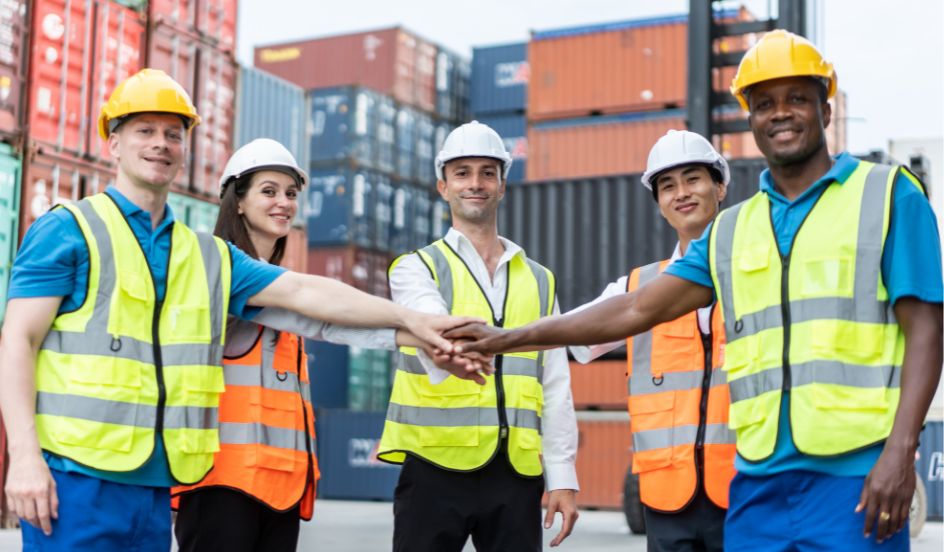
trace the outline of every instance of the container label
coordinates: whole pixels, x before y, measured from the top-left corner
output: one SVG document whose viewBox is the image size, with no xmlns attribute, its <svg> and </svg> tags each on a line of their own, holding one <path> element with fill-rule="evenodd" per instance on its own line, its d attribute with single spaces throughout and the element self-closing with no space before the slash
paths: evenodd
<svg viewBox="0 0 944 552">
<path fill-rule="evenodd" d="M 930 459 L 927 477 L 927 481 L 930 482 L 940 481 L 944 480 L 944 452 L 937 451 L 932 454 Z"/>
<path fill-rule="evenodd" d="M 380 441 L 379 439 L 359 438 L 351 438 L 348 443 L 348 463 L 350 467 L 359 468 L 398 468 L 398 466 L 383 462 L 377 459 Z"/>
<path fill-rule="evenodd" d="M 523 85 L 527 85 L 530 77 L 530 68 L 527 61 L 521 61 L 519 62 L 512 62 L 500 63 L 495 66 L 495 86 L 500 88 Z"/>
<path fill-rule="evenodd" d="M 301 56 L 301 52 L 299 48 L 295 47 L 288 47 L 290 48 L 270 49 L 263 49 L 260 53 L 260 58 L 263 63 L 272 63 L 288 61 L 296 59 Z"/>
</svg>

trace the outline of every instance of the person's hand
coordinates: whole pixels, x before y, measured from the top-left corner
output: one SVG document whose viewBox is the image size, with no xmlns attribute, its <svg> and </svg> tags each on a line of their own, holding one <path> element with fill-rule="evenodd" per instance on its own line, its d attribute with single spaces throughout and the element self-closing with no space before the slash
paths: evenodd
<svg viewBox="0 0 944 552">
<path fill-rule="evenodd" d="M 474 381 L 480 385 L 486 385 L 485 376 L 495 373 L 491 356 L 474 353 L 461 354 L 447 353 L 435 348 L 428 348 L 424 350 L 427 355 L 438 368 L 448 371 L 452 375 L 461 379 L 466 379 Z"/>
<path fill-rule="evenodd" d="M 481 319 L 470 317 L 457 317 L 446 315 L 433 315 L 407 309 L 404 319 L 404 327 L 414 335 L 429 345 L 446 353 L 452 353 L 454 348 L 452 342 L 440 335 L 449 330 L 470 323 L 482 323 Z"/>
<path fill-rule="evenodd" d="M 856 514 L 865 510 L 864 537 L 869 538 L 873 527 L 876 527 L 876 539 L 879 544 L 903 529 L 909 516 L 910 507 L 915 490 L 914 451 L 900 450 L 890 450 L 885 448 L 875 465 L 866 477 L 859 502 L 855 509 Z"/>
<path fill-rule="evenodd" d="M 562 543 L 571 533 L 579 515 L 576 504 L 575 491 L 571 489 L 557 489 L 549 492 L 548 504 L 544 524 L 544 529 L 550 529 L 553 525 L 555 514 L 560 511 L 563 521 L 561 530 L 550 543 L 550 547 L 555 547 Z"/>
<path fill-rule="evenodd" d="M 481 322 L 475 322 L 453 328 L 444 333 L 444 337 L 458 342 L 456 351 L 463 354 L 470 353 L 493 354 L 503 352 L 506 348 L 503 343 L 503 338 L 509 334 L 507 330 L 488 325 Z"/>
<path fill-rule="evenodd" d="M 47 465 L 38 451 L 29 454 L 11 455 L 10 459 L 9 476 L 5 488 L 8 510 L 41 530 L 48 536 L 52 533 L 52 520 L 58 518 L 58 500 L 55 482 Z"/>
</svg>

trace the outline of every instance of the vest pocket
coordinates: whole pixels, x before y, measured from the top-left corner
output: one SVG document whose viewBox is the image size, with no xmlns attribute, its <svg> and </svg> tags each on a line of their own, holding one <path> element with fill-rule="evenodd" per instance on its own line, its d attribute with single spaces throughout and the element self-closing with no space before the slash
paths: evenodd
<svg viewBox="0 0 944 552">
<path fill-rule="evenodd" d="M 805 262 L 802 270 L 798 272 L 804 297 L 850 297 L 853 292 L 854 259 L 847 257 L 832 258 L 812 259 Z"/>
<path fill-rule="evenodd" d="M 217 430 L 205 429 L 181 429 L 179 430 L 171 430 L 177 433 L 177 441 L 180 445 L 182 452 L 189 454 L 201 454 L 214 453 L 220 451 L 219 435 Z M 165 429 L 165 433 L 171 433 Z"/>
<path fill-rule="evenodd" d="M 451 427 L 441 427 L 417 426 L 418 439 L 421 446 L 426 447 L 477 447 L 479 444 L 479 430 L 477 426 L 478 420 L 476 419 L 467 426 Z"/>
<path fill-rule="evenodd" d="M 171 305 L 164 314 L 169 334 L 174 336 L 178 342 L 195 341 L 203 341 L 211 338 L 211 325 L 209 307 L 202 305 Z"/>
<path fill-rule="evenodd" d="M 103 449 L 117 452 L 126 453 L 131 451 L 134 440 L 135 427 L 122 425 L 107 425 L 70 418 L 60 418 L 56 420 L 54 433 L 57 441 L 63 444 L 99 450 Z M 63 399 L 68 401 L 68 395 Z M 141 428 L 142 432 L 148 431 Z"/>
<path fill-rule="evenodd" d="M 750 273 L 768 268 L 770 257 L 770 243 L 766 241 L 758 241 L 758 242 L 746 244 L 738 257 L 737 256 L 736 264 L 738 271 Z"/>
<path fill-rule="evenodd" d="M 729 411 L 729 426 L 732 430 L 736 430 L 761 423 L 767 418 L 767 413 L 757 399 L 749 399 L 730 403 Z"/>
<path fill-rule="evenodd" d="M 255 465 L 261 468 L 285 472 L 294 472 L 297 464 L 296 455 L 294 451 L 266 446 L 254 446 L 255 454 Z"/>
</svg>

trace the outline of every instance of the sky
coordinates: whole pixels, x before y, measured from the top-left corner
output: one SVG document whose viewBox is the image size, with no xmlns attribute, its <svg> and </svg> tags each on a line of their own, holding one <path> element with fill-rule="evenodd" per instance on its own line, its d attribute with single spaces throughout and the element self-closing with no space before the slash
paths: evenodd
<svg viewBox="0 0 944 552">
<path fill-rule="evenodd" d="M 839 85 L 848 95 L 848 149 L 855 153 L 887 148 L 889 139 L 942 137 L 944 129 L 944 2 L 937 0 L 808 0 L 808 11 L 814 21 L 808 32 L 837 70 Z M 477 0 L 473 3 L 426 0 L 347 0 L 328 2 L 317 0 L 239 0 L 238 61 L 251 66 L 254 46 L 399 25 L 452 50 L 471 57 L 472 47 L 528 40 L 530 31 L 687 12 L 688 0 Z M 776 1 L 749 0 L 743 3 L 759 18 L 765 17 Z"/>
</svg>

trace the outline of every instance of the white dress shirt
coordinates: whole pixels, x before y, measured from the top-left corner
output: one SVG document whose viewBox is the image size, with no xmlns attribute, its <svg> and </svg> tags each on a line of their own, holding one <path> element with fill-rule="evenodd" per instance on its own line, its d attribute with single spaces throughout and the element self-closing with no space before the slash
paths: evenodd
<svg viewBox="0 0 944 552">
<path fill-rule="evenodd" d="M 293 311 L 272 307 L 267 307 L 260 310 L 250 322 L 230 317 L 227 323 L 227 334 L 224 350 L 225 356 L 239 356 L 246 353 L 253 346 L 258 335 L 258 324 L 275 330 L 289 332 L 309 339 L 337 344 L 375 349 L 396 350 L 395 329 L 376 329 L 345 327 L 306 317 Z"/>
<path fill-rule="evenodd" d="M 570 386 L 570 374 L 565 348 L 546 350 L 543 382 L 544 403 L 542 417 L 543 462 L 548 490 L 567 489 L 578 490 L 575 463 L 577 447 L 577 426 Z M 396 302 L 417 311 L 438 314 L 448 314 L 446 305 L 425 263 L 415 254 L 404 257 L 391 272 L 389 280 L 392 298 Z M 444 239 L 468 266 L 472 275 L 480 284 L 496 318 L 501 318 L 507 286 L 507 263 L 516 255 L 526 255 L 517 244 L 499 236 L 505 250 L 496 267 L 494 278 L 491 277 L 485 263 L 469 240 L 456 229 L 450 228 Z M 418 358 L 428 373 L 431 383 L 436 384 L 446 379 L 450 374 L 434 365 L 420 350 Z M 558 309 L 555 297 L 555 314 Z"/>
<path fill-rule="evenodd" d="M 625 345 L 625 340 L 589 346 L 569 346 L 570 351 L 576 360 L 582 364 L 586 364 L 608 352 L 615 350 Z M 616 296 L 621 295 L 627 292 L 627 286 L 628 276 L 622 276 L 615 282 L 610 283 L 598 297 L 590 302 L 575 308 L 568 313 L 577 312 Z M 709 334 L 711 326 L 710 322 L 711 312 L 711 305 L 697 309 L 697 317 L 699 328 L 702 334 Z M 680 244 L 677 243 L 669 262 L 673 262 L 681 257 Z"/>
</svg>

